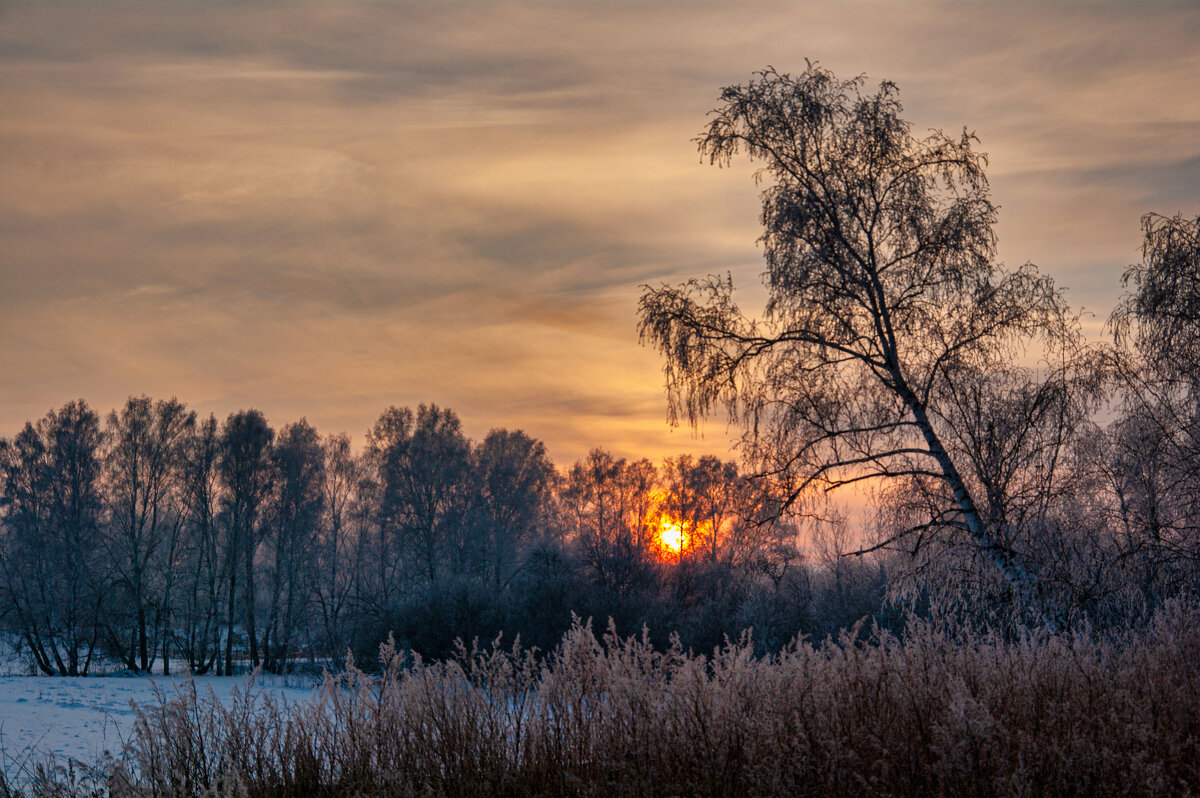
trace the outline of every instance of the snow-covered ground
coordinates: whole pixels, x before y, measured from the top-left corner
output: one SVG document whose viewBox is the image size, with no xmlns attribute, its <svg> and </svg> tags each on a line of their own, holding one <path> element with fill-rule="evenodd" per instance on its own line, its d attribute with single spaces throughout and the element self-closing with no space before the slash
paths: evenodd
<svg viewBox="0 0 1200 798">
<path fill-rule="evenodd" d="M 107 751 L 117 756 L 132 728 L 134 715 L 130 702 L 151 705 L 156 704 L 155 685 L 168 697 L 181 685 L 187 684 L 189 677 L 123 677 L 117 676 L 77 678 L 34 676 L 0 676 L 0 765 L 12 776 L 25 765 L 48 753 L 88 763 L 96 762 Z M 293 702 L 310 699 L 314 692 L 299 679 L 259 676 L 254 689 L 268 690 Z M 207 695 L 209 690 L 225 701 L 229 700 L 235 687 L 245 688 L 249 677 L 226 677 L 203 676 L 194 678 L 198 694 Z"/>
</svg>

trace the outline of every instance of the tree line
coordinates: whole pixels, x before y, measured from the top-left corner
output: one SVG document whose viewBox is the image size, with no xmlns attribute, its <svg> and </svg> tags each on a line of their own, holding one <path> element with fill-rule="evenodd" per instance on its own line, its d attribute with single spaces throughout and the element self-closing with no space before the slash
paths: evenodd
<svg viewBox="0 0 1200 798">
<path fill-rule="evenodd" d="M 763 523 L 771 508 L 733 464 L 710 456 L 628 461 L 598 449 L 560 474 L 541 442 L 518 430 L 494 429 L 480 441 L 468 440 L 454 411 L 433 405 L 385 409 L 357 453 L 346 434 L 322 435 L 304 419 L 275 429 L 257 409 L 204 418 L 178 400 L 137 396 L 103 418 L 83 400 L 68 402 L 0 443 L 0 611 L 5 625 L 43 674 L 84 675 L 100 661 L 137 671 L 164 670 L 181 661 L 192 673 L 230 674 L 252 666 L 279 672 L 305 665 L 337 665 L 350 650 L 368 659 L 390 632 L 426 655 L 444 655 L 458 636 L 522 633 L 527 643 L 552 648 L 576 614 L 618 617 L 627 627 L 651 622 L 664 639 L 673 630 L 706 645 L 730 630 L 748 591 L 786 593 L 799 561 L 792 525 Z M 733 609 L 704 619 L 696 608 L 720 600 Z M 679 530 L 675 549 L 663 541 L 663 524 Z M 800 629 L 794 622 L 780 632 L 786 638 Z"/>
</svg>

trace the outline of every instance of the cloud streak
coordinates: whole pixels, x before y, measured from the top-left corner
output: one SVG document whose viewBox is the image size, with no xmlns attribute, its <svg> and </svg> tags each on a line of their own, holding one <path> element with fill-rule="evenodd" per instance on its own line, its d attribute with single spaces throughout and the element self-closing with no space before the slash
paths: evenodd
<svg viewBox="0 0 1200 798">
<path fill-rule="evenodd" d="M 306 415 L 323 430 L 361 434 L 387 404 L 433 401 L 456 408 L 475 436 L 494 426 L 522 427 L 547 441 L 556 460 L 569 463 L 595 444 L 652 458 L 684 450 L 726 452 L 730 439 L 716 423 L 703 441 L 667 429 L 657 358 L 637 346 L 634 313 L 639 284 L 729 270 L 752 299 L 760 294 L 756 191 L 744 164 L 725 171 L 700 166 L 692 141 L 721 88 L 768 64 L 796 72 L 807 55 L 838 72 L 896 80 L 916 128 L 974 128 L 990 154 L 1004 260 L 1033 260 L 1072 289 L 1071 297 L 1105 315 L 1119 291 L 1118 275 L 1137 254 L 1140 213 L 1196 212 L 1200 12 L 1186 4 L 751 4 L 712 3 L 400 4 L 27 4 L 0 7 L 0 280 L 0 373 L 0 435 L 76 395 L 106 409 L 136 392 L 178 396 L 207 413 L 262 406 L 278 424 Z"/>
</svg>

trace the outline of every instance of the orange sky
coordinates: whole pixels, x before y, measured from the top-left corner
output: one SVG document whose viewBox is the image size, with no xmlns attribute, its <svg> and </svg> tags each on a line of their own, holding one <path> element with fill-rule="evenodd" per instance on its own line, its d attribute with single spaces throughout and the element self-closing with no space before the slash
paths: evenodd
<svg viewBox="0 0 1200 798">
<path fill-rule="evenodd" d="M 1091 310 L 1096 332 L 1120 291 L 1119 274 L 1138 257 L 1140 214 L 1200 213 L 1200 7 L 1193 3 L 568 3 L 54 3 L 0 6 L 0 436 L 75 396 L 106 412 L 132 393 L 178 397 L 207 414 L 258 406 L 278 426 L 305 415 L 322 432 L 348 431 L 358 440 L 385 406 L 430 401 L 456 409 L 475 438 L 493 427 L 521 428 L 546 441 L 556 463 L 567 465 L 597 444 L 625 456 L 661 457 L 685 451 L 730 454 L 723 424 L 708 424 L 703 440 L 667 427 L 658 357 L 637 343 L 634 310 L 641 283 L 732 271 L 747 311 L 761 298 L 756 189 L 745 166 L 723 171 L 700 164 L 693 141 L 722 88 L 767 65 L 799 72 L 808 56 L 840 74 L 894 80 L 916 128 L 975 129 L 989 155 L 1003 260 L 1032 260 L 1069 288 L 1068 297 Z"/>
</svg>

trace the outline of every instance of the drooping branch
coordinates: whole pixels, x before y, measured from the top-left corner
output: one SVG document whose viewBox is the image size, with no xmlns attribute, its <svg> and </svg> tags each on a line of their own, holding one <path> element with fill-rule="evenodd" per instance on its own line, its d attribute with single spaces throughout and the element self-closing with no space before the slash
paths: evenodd
<svg viewBox="0 0 1200 798">
<path fill-rule="evenodd" d="M 778 481 L 786 505 L 816 486 L 829 490 L 869 479 L 934 478 L 948 487 L 955 526 L 968 529 L 972 540 L 1023 597 L 1037 595 L 1036 575 L 981 514 L 968 475 L 944 442 L 957 437 L 954 407 L 945 408 L 956 374 L 1002 367 L 1027 340 L 1063 341 L 1075 334 L 1071 315 L 1053 283 L 1029 264 L 1010 272 L 994 262 L 996 210 L 989 198 L 985 155 L 975 151 L 975 135 L 913 137 L 892 83 L 864 95 L 862 77 L 843 82 L 812 63 L 795 77 L 768 68 L 744 86 L 729 87 L 697 143 L 703 158 L 723 166 L 742 153 L 761 165 L 763 236 L 768 301 L 762 322 L 744 317 L 733 302 L 730 277 L 645 289 L 639 308 L 642 340 L 663 352 L 670 420 L 685 415 L 693 425 L 719 406 L 747 429 L 746 452 L 762 476 Z M 1055 404 L 1052 395 L 1029 396 L 1032 406 L 1013 416 L 1025 426 L 1013 438 L 1023 442 Z M 925 459 L 929 466 L 896 462 L 901 458 Z"/>
</svg>

